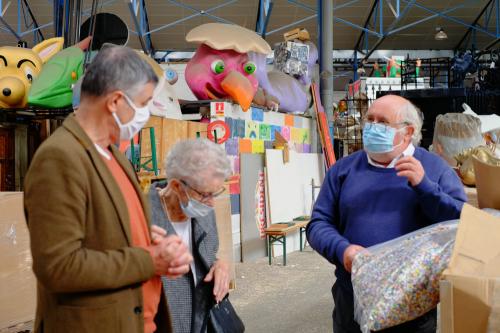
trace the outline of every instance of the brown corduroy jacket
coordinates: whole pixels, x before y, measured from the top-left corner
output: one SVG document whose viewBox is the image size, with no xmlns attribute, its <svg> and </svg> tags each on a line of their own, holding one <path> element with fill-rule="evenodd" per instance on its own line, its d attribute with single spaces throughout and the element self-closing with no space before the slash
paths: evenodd
<svg viewBox="0 0 500 333">
<path fill-rule="evenodd" d="M 125 200 L 114 178 L 92 142 L 71 114 L 56 132 L 41 145 L 32 162 L 25 181 L 25 212 L 30 234 L 34 273 L 37 278 L 37 306 L 35 326 L 35 333 L 47 332 L 132 333 L 144 332 L 143 304 L 141 284 L 155 275 L 153 261 L 146 250 L 132 246 L 129 216 Z M 112 147 L 112 153 L 125 171 L 139 195 L 149 226 L 150 222 L 150 209 L 140 190 L 135 173 L 129 162 L 116 148 Z M 162 296 L 156 318 L 157 332 L 171 332 L 171 322 L 165 298 Z"/>
</svg>

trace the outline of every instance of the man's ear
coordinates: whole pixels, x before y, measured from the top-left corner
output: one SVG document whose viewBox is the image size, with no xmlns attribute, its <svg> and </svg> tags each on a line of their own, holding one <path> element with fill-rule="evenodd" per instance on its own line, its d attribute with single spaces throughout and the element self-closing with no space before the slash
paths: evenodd
<svg viewBox="0 0 500 333">
<path fill-rule="evenodd" d="M 119 108 L 118 105 L 119 102 L 122 97 L 122 95 L 119 91 L 116 91 L 109 93 L 107 97 L 106 96 L 106 101 L 105 103 L 107 107 L 108 110 L 113 113 L 118 111 Z"/>
<path fill-rule="evenodd" d="M 406 132 L 405 137 L 408 137 L 411 142 L 411 139 L 415 131 L 415 130 L 414 126 L 410 125 L 405 128 L 407 129 Z"/>
</svg>

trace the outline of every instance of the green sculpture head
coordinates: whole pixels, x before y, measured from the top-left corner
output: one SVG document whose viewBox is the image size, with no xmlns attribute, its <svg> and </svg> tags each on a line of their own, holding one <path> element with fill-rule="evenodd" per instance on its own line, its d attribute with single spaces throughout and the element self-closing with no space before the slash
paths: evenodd
<svg viewBox="0 0 500 333">
<path fill-rule="evenodd" d="M 73 94 L 72 87 L 83 74 L 84 53 L 81 48 L 74 46 L 65 49 L 56 54 L 53 58 L 45 64 L 40 74 L 34 81 L 30 90 L 28 98 L 28 104 L 39 107 L 54 108 L 64 108 L 72 105 L 72 96 Z"/>
</svg>

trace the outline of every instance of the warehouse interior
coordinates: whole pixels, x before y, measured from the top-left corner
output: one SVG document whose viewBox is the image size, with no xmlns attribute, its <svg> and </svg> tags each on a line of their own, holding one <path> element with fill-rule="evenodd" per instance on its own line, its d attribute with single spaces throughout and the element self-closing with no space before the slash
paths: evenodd
<svg viewBox="0 0 500 333">
<path fill-rule="evenodd" d="M 124 289 L 145 293 L 146 284 L 157 278 L 162 290 L 154 309 L 166 305 L 170 312 L 168 332 L 497 332 L 500 328 L 500 223 L 500 0 L 0 0 L 0 263 L 0 333 L 68 331 L 153 332 L 147 324 L 147 295 L 127 315 L 124 308 L 139 299 L 124 295 Z M 109 153 L 116 157 L 141 209 L 147 248 L 153 260 L 135 265 L 143 270 L 157 262 L 150 248 L 175 235 L 180 247 L 191 258 L 182 275 L 155 274 L 138 279 L 116 255 L 138 247 L 127 233 L 137 232 L 128 195 L 118 178 L 95 160 Z M 120 100 L 118 110 L 134 110 L 128 124 L 111 110 L 101 125 L 120 135 L 108 145 L 99 145 L 85 125 L 94 109 L 111 106 L 98 101 L 111 94 L 109 86 Z M 203 277 L 214 275 L 214 296 L 221 276 L 230 296 L 219 300 L 231 309 L 220 328 L 214 306 L 203 313 L 202 328 L 197 327 L 199 292 L 210 280 L 197 280 L 204 265 Z M 127 78 L 132 69 L 110 67 L 92 75 L 109 50 L 131 50 L 144 69 Z M 105 306 L 116 315 L 117 328 L 100 316 L 87 309 L 62 315 L 66 307 Z M 184 238 L 167 204 L 168 189 L 174 191 L 182 222 L 188 221 L 190 234 Z M 216 250 L 196 239 L 197 222 L 208 231 L 214 223 Z M 68 156 L 49 155 L 50 148 L 67 146 Z M 57 139 L 73 131 L 84 134 L 73 141 Z M 155 85 L 132 97 L 128 92 L 144 88 L 142 80 Z M 210 213 L 188 213 L 191 203 Z M 142 108 L 147 120 L 133 127 Z M 202 251 L 209 251 L 214 262 L 207 265 Z M 75 277 L 65 290 L 64 275 Z M 120 237 L 129 238 L 127 246 L 118 246 Z M 110 215 L 123 226 L 114 229 Z M 54 254 L 66 245 L 65 257 Z M 48 276 L 58 276 L 50 285 Z"/>
</svg>

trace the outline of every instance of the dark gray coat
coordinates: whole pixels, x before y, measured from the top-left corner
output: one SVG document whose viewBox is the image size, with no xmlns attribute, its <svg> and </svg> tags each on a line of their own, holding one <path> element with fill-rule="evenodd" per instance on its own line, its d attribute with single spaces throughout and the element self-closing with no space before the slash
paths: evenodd
<svg viewBox="0 0 500 333">
<path fill-rule="evenodd" d="M 214 213 L 204 218 L 192 219 L 193 255 L 195 261 L 197 282 L 195 289 L 191 272 L 174 280 L 162 276 L 163 287 L 167 297 L 175 333 L 197 333 L 206 331 L 206 324 L 208 312 L 214 303 L 213 288 L 213 283 L 205 283 L 203 280 L 214 263 L 216 259 L 216 254 L 218 250 L 218 236 L 215 217 Z M 175 230 L 165 213 L 157 190 L 166 186 L 166 182 L 159 182 L 152 184 L 149 195 L 152 212 L 152 223 L 165 229 L 169 235 L 176 234 Z"/>
</svg>

